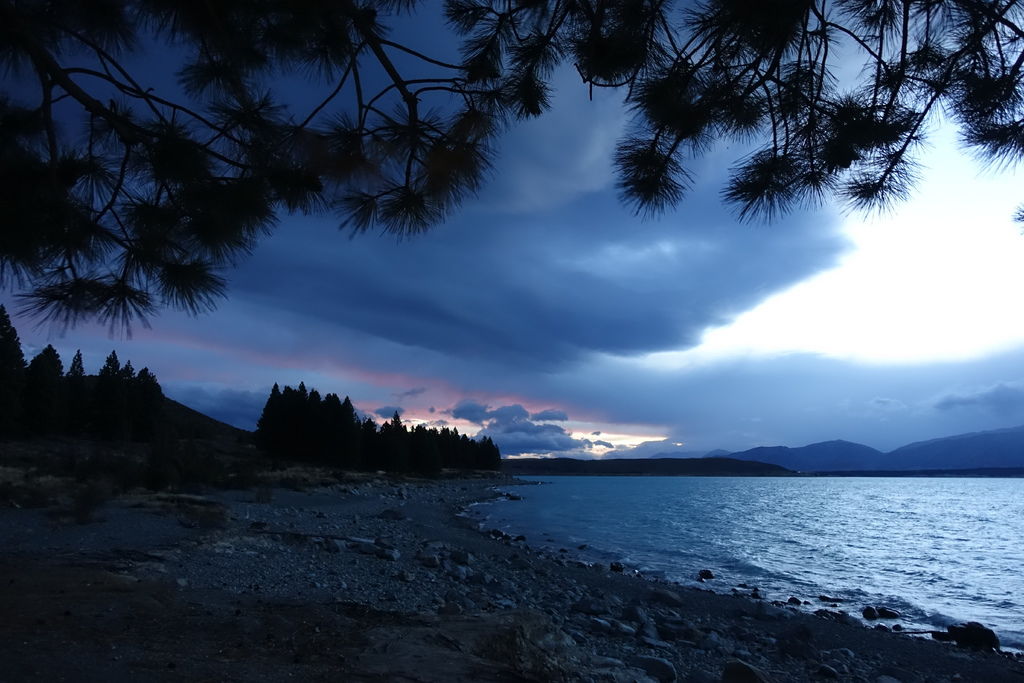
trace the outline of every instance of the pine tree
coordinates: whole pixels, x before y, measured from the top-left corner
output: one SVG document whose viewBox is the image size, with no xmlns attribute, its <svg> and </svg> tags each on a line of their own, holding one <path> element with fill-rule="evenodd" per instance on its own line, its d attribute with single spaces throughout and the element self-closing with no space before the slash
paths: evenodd
<svg viewBox="0 0 1024 683">
<path fill-rule="evenodd" d="M 86 384 L 84 366 L 81 351 L 77 350 L 64 379 L 65 383 L 65 389 L 64 393 L 66 401 L 65 413 L 66 417 L 66 432 L 72 435 L 80 435 L 86 432 L 90 423 L 92 411 L 92 400 Z"/>
<path fill-rule="evenodd" d="M 119 360 L 115 351 L 111 351 L 96 378 L 93 396 L 94 419 L 93 423 L 95 435 L 102 439 L 114 441 L 124 441 L 130 436 L 127 397 L 127 389 Z"/>
<path fill-rule="evenodd" d="M 969 151 L 1000 164 L 1024 158 L 1024 6 L 1007 0 L 445 0 L 444 14 L 453 35 L 433 43 L 461 57 L 442 59 L 407 46 L 393 29 L 405 11 L 436 11 L 439 3 L 405 0 L 154 2 L 103 1 L 101 11 L 81 10 L 95 2 L 3 2 L 5 63 L 32 66 L 6 72 L 0 103 L 5 145 L 0 158 L 0 205 L 4 206 L 5 238 L 0 241 L 0 273 L 13 272 L 27 280 L 32 304 L 43 314 L 68 323 L 86 314 L 125 323 L 164 304 L 193 312 L 211 307 L 225 291 L 218 270 L 252 248 L 282 213 L 337 206 L 345 225 L 405 235 L 439 224 L 482 185 L 506 122 L 540 116 L 551 107 L 551 81 L 560 64 L 575 68 L 583 88 L 619 88 L 632 117 L 613 158 L 622 199 L 643 214 L 669 209 L 684 199 L 702 154 L 739 141 L 740 158 L 722 194 L 741 217 L 777 215 L 791 208 L 828 201 L 858 208 L 884 207 L 907 196 L 915 181 L 915 159 L 933 123 L 947 117 L 955 122 Z M 150 88 L 135 50 L 156 41 L 172 42 L 178 83 L 164 90 Z M 289 107 L 299 91 L 316 91 L 311 108 Z M 63 116 L 82 120 L 86 128 L 61 124 Z"/>
<path fill-rule="evenodd" d="M 268 453 L 275 456 L 280 455 L 284 448 L 283 444 L 286 427 L 284 423 L 284 411 L 283 398 L 278 384 L 276 382 L 273 386 L 257 424 L 256 436 L 257 444 Z"/>
<path fill-rule="evenodd" d="M 4 306 L 0 304 L 0 437 L 8 437 L 18 434 L 21 429 L 22 405 L 21 401 L 24 384 L 25 361 L 17 331 L 12 324 Z"/>
<path fill-rule="evenodd" d="M 155 375 L 150 372 L 145 366 L 132 380 L 130 393 L 132 398 L 133 413 L 132 418 L 132 434 L 135 441 L 152 442 L 157 438 L 161 423 L 164 401 L 164 395 Z"/>
<path fill-rule="evenodd" d="M 341 428 L 342 445 L 341 452 L 341 466 L 346 469 L 356 470 L 365 469 L 363 462 L 363 435 L 362 424 L 349 397 L 347 395 L 341 405 Z"/>
<path fill-rule="evenodd" d="M 409 470 L 411 459 L 409 434 L 399 415 L 396 410 L 391 420 L 382 425 L 380 433 L 383 461 L 383 468 L 389 472 L 405 472 Z"/>
<path fill-rule="evenodd" d="M 439 448 L 436 430 L 428 430 L 424 425 L 417 425 L 412 431 L 410 440 L 411 456 L 411 469 L 418 474 L 429 476 L 433 476 L 439 473 L 442 467 L 442 460 Z"/>
<path fill-rule="evenodd" d="M 52 345 L 47 345 L 44 350 L 31 360 L 25 375 L 26 379 L 23 394 L 24 427 L 29 434 L 38 435 L 58 433 L 62 431 L 65 423 L 66 398 L 63 377 L 63 366 L 58 353 Z"/>
</svg>

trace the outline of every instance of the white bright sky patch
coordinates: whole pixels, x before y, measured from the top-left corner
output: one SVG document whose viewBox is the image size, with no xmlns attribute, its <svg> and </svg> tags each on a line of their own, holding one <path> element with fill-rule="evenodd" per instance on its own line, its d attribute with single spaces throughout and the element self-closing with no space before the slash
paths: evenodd
<svg viewBox="0 0 1024 683">
<path fill-rule="evenodd" d="M 920 363 L 969 359 L 1024 344 L 1024 236 L 1012 216 L 1024 197 L 1018 173 L 989 171 L 957 150 L 952 130 L 944 130 L 925 159 L 922 180 L 914 197 L 883 217 L 849 216 L 844 229 L 854 246 L 838 265 L 770 298 L 735 319 L 731 324 L 707 331 L 700 346 L 689 351 L 653 354 L 643 360 L 659 367 L 680 367 L 728 357 L 801 352 L 872 363 Z"/>
</svg>

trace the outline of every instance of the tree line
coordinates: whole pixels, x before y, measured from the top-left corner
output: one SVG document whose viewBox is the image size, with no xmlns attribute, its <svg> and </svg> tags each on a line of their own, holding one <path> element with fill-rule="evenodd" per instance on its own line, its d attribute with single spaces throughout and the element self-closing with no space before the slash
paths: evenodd
<svg viewBox="0 0 1024 683">
<path fill-rule="evenodd" d="M 379 426 L 371 417 L 360 418 L 348 396 L 342 400 L 334 392 L 323 396 L 315 389 L 308 390 L 303 382 L 297 388 L 273 386 L 257 425 L 256 437 L 258 445 L 274 457 L 339 467 L 348 470 L 403 472 L 431 475 L 437 474 L 442 468 L 499 470 L 501 465 L 499 449 L 488 436 L 476 441 L 454 428 L 429 428 L 423 425 L 407 426 L 396 412 L 390 420 Z"/>
<path fill-rule="evenodd" d="M 4 306 L 0 305 L 0 438 L 31 437 L 53 435 L 82 436 L 112 441 L 152 442 L 157 435 L 164 396 L 156 377 L 146 367 L 136 372 L 130 361 L 121 364 L 115 351 L 110 352 L 103 366 L 95 376 L 86 375 L 81 352 L 76 352 L 66 373 L 59 352 L 50 344 L 26 364 L 19 337 Z"/>
</svg>

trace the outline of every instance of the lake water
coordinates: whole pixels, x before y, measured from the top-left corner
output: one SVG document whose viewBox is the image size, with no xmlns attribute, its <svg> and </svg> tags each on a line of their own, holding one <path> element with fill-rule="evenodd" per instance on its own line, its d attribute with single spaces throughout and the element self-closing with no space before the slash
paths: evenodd
<svg viewBox="0 0 1024 683">
<path fill-rule="evenodd" d="M 525 535 L 531 547 L 566 548 L 585 559 L 603 562 L 618 560 L 643 572 L 688 584 L 702 567 L 712 570 L 717 577 L 705 586 L 724 593 L 740 582 L 759 587 L 768 598 L 785 600 L 793 595 L 821 606 L 816 596 L 827 593 L 850 601 L 841 607 L 858 615 L 865 604 L 887 605 L 903 612 L 905 627 L 938 626 L 974 619 L 994 629 L 1006 647 L 1024 648 L 1024 479 L 940 478 L 715 478 L 677 477 L 521 477 L 543 485 L 507 488 L 524 499 L 479 505 L 475 511 L 487 527 Z"/>
</svg>

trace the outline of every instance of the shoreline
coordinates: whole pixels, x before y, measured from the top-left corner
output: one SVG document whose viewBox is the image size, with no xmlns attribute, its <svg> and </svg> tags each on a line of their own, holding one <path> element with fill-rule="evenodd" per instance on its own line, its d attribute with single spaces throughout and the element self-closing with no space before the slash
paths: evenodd
<svg viewBox="0 0 1024 683">
<path fill-rule="evenodd" d="M 497 486 L 521 484 L 501 475 L 487 479 L 376 479 L 302 491 L 274 489 L 271 498 L 253 491 L 208 491 L 188 504 L 182 496 L 129 496 L 107 506 L 100 522 L 53 527 L 42 510 L 0 510 L 0 540 L 8 551 L 0 564 L 4 644 L 0 648 L 11 681 L 49 677 L 55 680 L 175 680 L 218 677 L 276 680 L 291 675 L 310 679 L 507 680 L 511 677 L 539 680 L 816 680 L 996 680 L 1024 676 L 1024 662 L 1014 655 L 964 650 L 945 643 L 874 631 L 836 614 L 823 618 L 756 600 L 637 577 L 534 550 L 526 543 L 482 529 L 462 512 L 471 504 L 498 497 Z"/>
</svg>

